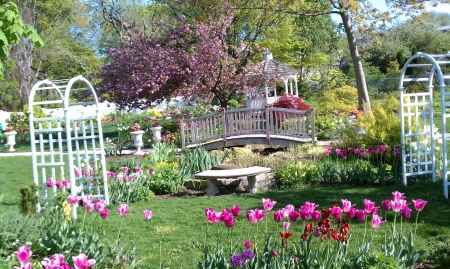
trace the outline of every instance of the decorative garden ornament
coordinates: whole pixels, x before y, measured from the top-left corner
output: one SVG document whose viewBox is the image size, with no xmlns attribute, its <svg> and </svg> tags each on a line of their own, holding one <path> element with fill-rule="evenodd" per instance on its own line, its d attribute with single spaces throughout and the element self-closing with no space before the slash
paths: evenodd
<svg viewBox="0 0 450 269">
<path fill-rule="evenodd" d="M 10 151 L 15 151 L 14 146 L 16 144 L 15 139 L 15 135 L 18 133 L 15 131 L 9 131 L 4 133 L 6 137 L 6 141 L 7 141 L 6 145 L 10 147 L 9 150 Z"/>
<path fill-rule="evenodd" d="M 161 133 L 162 127 L 158 124 L 160 123 L 156 121 L 152 123 L 152 127 L 150 129 L 152 132 L 153 136 L 153 140 L 155 143 L 161 141 L 162 138 Z"/>
<path fill-rule="evenodd" d="M 141 147 L 143 146 L 143 135 L 145 132 L 141 130 L 137 130 L 139 131 L 134 131 L 129 133 L 133 136 L 133 144 L 137 149 L 137 151 L 132 155 L 142 155 L 145 153 L 141 151 Z"/>
</svg>

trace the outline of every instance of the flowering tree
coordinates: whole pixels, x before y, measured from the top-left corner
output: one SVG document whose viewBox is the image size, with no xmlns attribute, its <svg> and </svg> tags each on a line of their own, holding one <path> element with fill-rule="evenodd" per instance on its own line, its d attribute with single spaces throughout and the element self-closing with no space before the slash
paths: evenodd
<svg viewBox="0 0 450 269">
<path fill-rule="evenodd" d="M 189 23 L 180 18 L 175 26 L 164 22 L 159 22 L 153 27 L 154 31 L 148 34 L 137 31 L 131 32 L 124 39 L 121 47 L 109 50 L 110 63 L 102 67 L 100 72 L 96 75 L 100 80 L 96 87 L 104 98 L 116 103 L 122 108 L 146 108 L 153 102 L 170 96 L 181 95 L 190 98 L 209 98 L 215 96 L 222 107 L 226 107 L 227 101 L 231 99 L 234 93 L 244 91 L 256 84 L 263 85 L 264 77 L 246 75 L 250 65 L 248 59 L 249 51 L 240 49 L 227 44 L 224 40 L 226 32 L 231 20 L 231 16 L 223 16 L 215 21 L 211 20 L 207 23 Z"/>
</svg>

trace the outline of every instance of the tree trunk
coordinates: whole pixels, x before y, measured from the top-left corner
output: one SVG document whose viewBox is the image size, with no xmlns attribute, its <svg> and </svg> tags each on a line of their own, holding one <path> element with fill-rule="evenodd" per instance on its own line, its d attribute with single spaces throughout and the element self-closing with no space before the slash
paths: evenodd
<svg viewBox="0 0 450 269">
<path fill-rule="evenodd" d="M 352 23 L 347 11 L 343 11 L 341 4 L 340 6 L 341 10 L 340 15 L 342 19 L 345 31 L 347 36 L 348 44 L 351 55 L 353 65 L 354 69 L 356 82 L 356 86 L 358 91 L 358 105 L 359 109 L 363 109 L 370 108 L 370 102 L 364 73 L 357 45 L 356 44 L 356 39 L 355 34 L 352 28 Z"/>
</svg>

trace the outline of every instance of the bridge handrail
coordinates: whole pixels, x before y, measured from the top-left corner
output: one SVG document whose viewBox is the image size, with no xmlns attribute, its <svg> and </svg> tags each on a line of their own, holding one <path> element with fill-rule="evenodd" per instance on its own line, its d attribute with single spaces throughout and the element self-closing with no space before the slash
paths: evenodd
<svg viewBox="0 0 450 269">
<path fill-rule="evenodd" d="M 181 131 L 182 147 L 195 144 L 199 144 L 211 140 L 222 138 L 225 146 L 227 137 L 231 137 L 251 135 L 266 135 L 269 142 L 271 135 L 281 135 L 286 137 L 301 138 L 310 138 L 315 142 L 314 114 L 314 110 L 295 110 L 280 108 L 275 108 L 269 105 L 264 108 L 248 108 L 227 110 L 223 109 L 219 112 L 212 113 L 204 116 L 181 120 L 180 125 Z"/>
</svg>

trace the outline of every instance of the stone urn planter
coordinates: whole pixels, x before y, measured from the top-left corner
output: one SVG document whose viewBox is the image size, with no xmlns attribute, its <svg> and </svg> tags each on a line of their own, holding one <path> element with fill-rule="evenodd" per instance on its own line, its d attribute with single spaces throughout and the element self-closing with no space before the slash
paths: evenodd
<svg viewBox="0 0 450 269">
<path fill-rule="evenodd" d="M 7 141 L 6 145 L 10 147 L 9 150 L 10 151 L 15 151 L 14 146 L 16 144 L 15 139 L 15 135 L 18 133 L 14 131 L 9 131 L 11 132 L 5 132 L 4 134 L 6 137 L 6 141 Z"/>
<path fill-rule="evenodd" d="M 156 127 L 151 127 L 150 129 L 152 132 L 153 136 L 153 140 L 155 143 L 160 141 L 162 139 L 161 134 L 162 127 L 160 126 L 154 126 Z"/>
<path fill-rule="evenodd" d="M 141 151 L 141 147 L 143 146 L 143 135 L 145 132 L 141 130 L 137 130 L 139 131 L 134 131 L 129 133 L 133 136 L 133 144 L 137 149 L 138 150 L 134 153 L 132 154 L 137 155 L 142 155 L 145 153 Z"/>
</svg>

